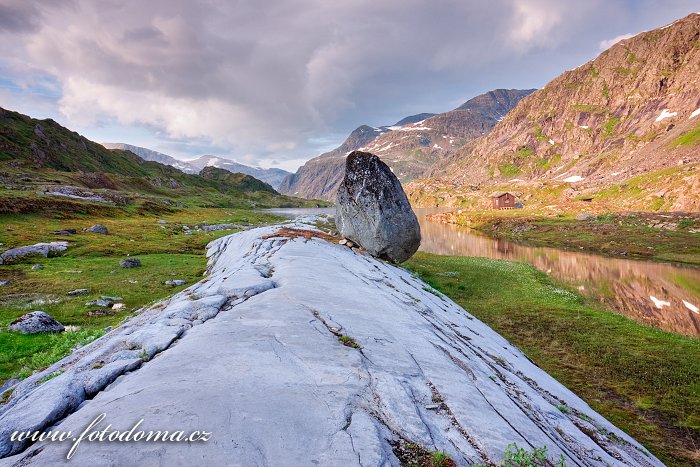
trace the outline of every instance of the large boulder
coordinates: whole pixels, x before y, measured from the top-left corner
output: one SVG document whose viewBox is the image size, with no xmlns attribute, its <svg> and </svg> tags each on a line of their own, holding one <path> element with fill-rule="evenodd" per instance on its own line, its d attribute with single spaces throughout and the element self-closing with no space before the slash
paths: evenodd
<svg viewBox="0 0 700 467">
<path fill-rule="evenodd" d="M 9 264 L 21 261 L 26 258 L 34 256 L 41 256 L 45 257 L 54 256 L 66 250 L 68 246 L 68 243 L 64 241 L 57 241 L 59 242 L 42 243 L 38 243 L 34 245 L 20 247 L 8 250 L 0 255 L 0 264 Z"/>
<path fill-rule="evenodd" d="M 48 332 L 55 333 L 64 331 L 64 326 L 48 314 L 42 311 L 34 311 L 24 315 L 12 322 L 7 328 L 11 331 L 26 334 L 34 334 L 44 332 Z"/>
<path fill-rule="evenodd" d="M 108 228 L 102 224 L 96 224 L 86 229 L 87 233 L 88 232 L 99 234 L 103 234 L 105 235 L 109 234 Z"/>
<path fill-rule="evenodd" d="M 123 268 L 133 268 L 140 267 L 142 266 L 141 262 L 138 258 L 132 257 L 124 259 L 120 263 L 120 267 Z"/>
<path fill-rule="evenodd" d="M 389 167 L 373 154 L 354 150 L 347 158 L 345 174 L 338 191 L 336 201 L 336 225 L 341 235 L 359 245 L 372 255 L 378 258 L 394 262 L 403 262 L 412 256 L 420 246 L 421 237 L 419 224 L 400 183 Z"/>
</svg>

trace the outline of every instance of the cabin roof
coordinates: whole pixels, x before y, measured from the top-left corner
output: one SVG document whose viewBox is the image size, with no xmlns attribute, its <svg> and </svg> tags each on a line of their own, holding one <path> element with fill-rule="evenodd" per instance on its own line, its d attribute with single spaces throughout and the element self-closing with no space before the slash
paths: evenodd
<svg viewBox="0 0 700 467">
<path fill-rule="evenodd" d="M 510 194 L 511 196 L 515 196 L 515 195 L 509 192 L 496 192 L 491 195 L 492 198 L 499 198 L 505 195 Z"/>
</svg>

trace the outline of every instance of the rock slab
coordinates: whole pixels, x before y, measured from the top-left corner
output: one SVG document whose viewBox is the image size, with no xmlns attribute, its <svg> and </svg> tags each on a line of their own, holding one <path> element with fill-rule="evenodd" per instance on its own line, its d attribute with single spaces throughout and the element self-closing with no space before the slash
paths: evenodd
<svg viewBox="0 0 700 467">
<path fill-rule="evenodd" d="M 11 264 L 21 261 L 26 258 L 34 256 L 40 256 L 47 257 L 56 255 L 66 250 L 68 246 L 68 243 L 64 241 L 57 241 L 59 242 L 39 243 L 32 245 L 15 248 L 6 251 L 0 255 L 0 264 Z"/>
<path fill-rule="evenodd" d="M 45 332 L 53 333 L 62 332 L 64 331 L 64 326 L 48 314 L 42 311 L 34 311 L 24 315 L 12 322 L 7 328 L 11 331 L 26 334 L 33 334 Z"/>
<path fill-rule="evenodd" d="M 419 224 L 400 183 L 389 167 L 373 154 L 354 150 L 346 159 L 345 175 L 337 193 L 336 204 L 336 226 L 341 235 L 359 245 L 370 254 L 378 258 L 394 262 L 404 262 L 419 249 L 421 237 Z"/>
<path fill-rule="evenodd" d="M 523 353 L 462 308 L 403 269 L 307 233 L 315 227 L 304 224 L 292 224 L 285 227 L 303 229 L 309 238 L 285 236 L 279 226 L 263 227 L 218 239 L 209 245 L 210 267 L 208 277 L 126 321 L 99 339 L 16 386 L 6 404 L 0 405 L 0 458 L 0 465 L 40 466 L 69 464 L 75 466 L 128 465 L 348 466 L 400 466 L 393 447 L 399 442 L 418 444 L 429 450 L 445 450 L 458 466 L 474 464 L 500 465 L 507 446 L 514 442 L 529 449 L 546 446 L 549 458 L 564 457 L 568 466 L 661 466 L 659 461 L 532 362 Z M 71 443 L 39 442 L 31 446 L 10 440 L 11 432 L 49 428 L 80 433 L 101 413 L 108 414 L 100 429 L 110 424 L 112 430 L 127 431 L 143 418 L 142 430 L 211 431 L 209 442 L 157 443 L 83 442 L 70 462 L 64 459 Z M 357 346 L 343 344 L 345 335 Z"/>
</svg>

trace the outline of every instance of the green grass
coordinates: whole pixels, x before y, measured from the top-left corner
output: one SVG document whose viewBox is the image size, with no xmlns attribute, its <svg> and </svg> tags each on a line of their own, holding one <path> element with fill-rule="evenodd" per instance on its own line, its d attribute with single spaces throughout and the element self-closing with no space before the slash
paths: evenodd
<svg viewBox="0 0 700 467">
<path fill-rule="evenodd" d="M 672 148 L 683 147 L 694 147 L 700 144 L 700 125 L 697 125 L 696 127 L 682 134 L 675 139 L 671 144 Z"/>
<path fill-rule="evenodd" d="M 206 267 L 205 246 L 211 241 L 233 231 L 197 232 L 186 236 L 183 226 L 225 223 L 244 225 L 259 225 L 279 220 L 277 216 L 245 210 L 203 208 L 182 210 L 158 216 L 133 214 L 110 217 L 82 215 L 59 219 L 32 214 L 0 216 L 0 243 L 6 248 L 61 239 L 69 242 L 68 250 L 62 256 L 51 258 L 33 258 L 21 264 L 0 266 L 0 280 L 11 280 L 11 286 L 2 288 L 0 299 L 0 382 L 12 377 L 26 377 L 33 371 L 43 369 L 68 354 L 73 347 L 86 343 L 102 334 L 106 326 L 115 326 L 132 311 L 167 297 L 200 280 Z M 5 326 L 21 315 L 34 310 L 45 311 L 67 326 L 77 326 L 79 330 L 58 334 L 24 335 L 8 332 Z M 126 308 L 109 315 L 89 316 L 87 302 L 97 299 L 101 295 L 123 297 Z M 140 268 L 124 269 L 119 267 L 119 261 L 129 255 L 138 257 L 143 264 Z M 100 222 L 108 227 L 110 235 L 88 234 L 80 230 Z M 79 233 L 68 237 L 56 237 L 55 230 L 74 228 Z M 162 283 L 170 279 L 184 279 L 188 284 L 178 287 L 167 286 Z M 91 291 L 87 295 L 67 296 L 67 291 L 85 287 Z M 44 269 L 31 270 L 34 263 L 43 263 Z M 167 224 L 158 223 L 162 218 Z"/>
<path fill-rule="evenodd" d="M 665 462 L 677 465 L 692 465 L 692 447 L 700 442 L 700 340 L 684 337 L 641 325 L 584 300 L 581 296 L 552 282 L 548 276 L 527 264 L 482 258 L 439 256 L 419 252 L 405 264 L 407 268 L 417 273 L 432 286 L 444 293 L 519 347 L 538 365 L 584 399 L 596 410 L 642 443 Z M 446 271 L 456 272 L 457 276 L 440 274 Z M 494 288 L 493 284 L 508 284 Z"/>
<path fill-rule="evenodd" d="M 505 163 L 498 166 L 500 172 L 502 177 L 513 177 L 521 173 L 521 169 L 517 165 L 510 163 Z"/>
</svg>

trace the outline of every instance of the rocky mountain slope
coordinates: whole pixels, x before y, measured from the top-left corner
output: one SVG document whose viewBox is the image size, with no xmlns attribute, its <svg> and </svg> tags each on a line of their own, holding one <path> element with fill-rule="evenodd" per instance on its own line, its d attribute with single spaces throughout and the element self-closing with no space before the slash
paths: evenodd
<svg viewBox="0 0 700 467">
<path fill-rule="evenodd" d="M 233 173 L 243 173 L 254 177 L 270 185 L 274 188 L 278 188 L 283 179 L 291 173 L 284 170 L 276 168 L 267 169 L 245 165 L 225 158 L 208 155 L 204 155 L 192 160 L 183 161 L 162 153 L 145 148 L 122 143 L 102 143 L 107 149 L 117 149 L 128 150 L 132 152 L 145 160 L 158 162 L 172 166 L 186 173 L 197 174 L 206 167 L 211 166 L 227 170 Z"/>
<path fill-rule="evenodd" d="M 103 412 L 108 415 L 95 430 L 129 431 L 140 418 L 145 421 L 137 430 L 205 431 L 211 434 L 209 441 L 157 443 L 84 442 L 77 448 L 71 461 L 77 465 L 102 465 L 106 459 L 117 465 L 202 463 L 208 465 L 335 465 L 352 466 L 405 465 L 408 456 L 442 450 L 458 465 L 500 465 L 511 442 L 528 451 L 546 446 L 546 455 L 552 464 L 563 458 L 567 465 L 603 466 L 607 465 L 658 466 L 661 462 L 532 362 L 505 339 L 450 300 L 407 272 L 336 243 L 335 239 L 303 223 L 250 230 L 215 240 L 209 245 L 210 269 L 206 278 L 171 298 L 139 312 L 99 339 L 17 385 L 0 409 L 0 456 L 2 465 L 46 465 L 63 458 L 73 443 L 10 441 L 12 431 L 40 430 L 58 424 L 58 430 L 80 433 Z"/>
<path fill-rule="evenodd" d="M 352 151 L 360 149 L 374 153 L 383 159 L 403 183 L 424 175 L 431 165 L 446 158 L 468 142 L 485 134 L 521 99 L 534 90 L 507 90 L 499 89 L 475 97 L 454 110 L 440 114 L 422 114 L 405 118 L 391 126 L 377 127 L 362 126 L 353 131 L 346 141 L 336 149 L 310 160 L 295 173 L 287 178 L 280 187 L 280 192 L 310 198 L 333 199 L 342 176 L 345 156 Z"/>
<path fill-rule="evenodd" d="M 487 135 L 462 148 L 451 159 L 451 163 L 433 169 L 433 179 L 413 183 L 407 188 L 414 202 L 419 205 L 486 206 L 489 194 L 495 190 L 515 191 L 541 200 L 543 205 L 561 199 L 593 198 L 593 202 L 641 209 L 700 210 L 698 166 L 700 156 L 700 14 L 692 14 L 672 24 L 619 42 L 593 60 L 556 78 L 543 88 L 525 98 Z"/>
<path fill-rule="evenodd" d="M 0 213 L 40 212 L 53 205 L 58 210 L 84 209 L 83 203 L 126 206 L 135 204 L 150 209 L 169 209 L 180 204 L 191 204 L 207 206 L 249 207 L 298 206 L 309 204 L 305 201 L 279 195 L 267 184 L 240 174 L 224 177 L 219 175 L 203 176 L 185 173 L 169 165 L 145 160 L 128 150 L 115 149 L 111 150 L 63 127 L 51 119 L 37 120 L 21 114 L 0 108 Z"/>
</svg>

